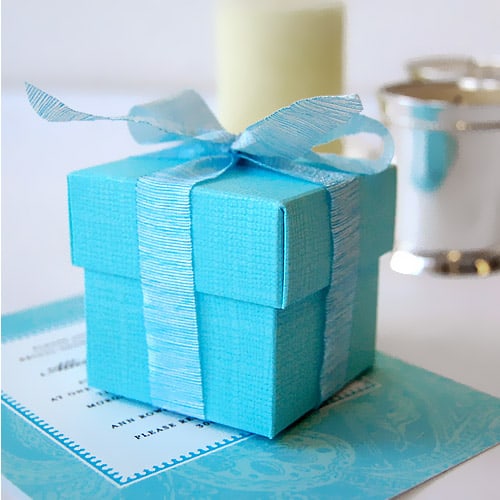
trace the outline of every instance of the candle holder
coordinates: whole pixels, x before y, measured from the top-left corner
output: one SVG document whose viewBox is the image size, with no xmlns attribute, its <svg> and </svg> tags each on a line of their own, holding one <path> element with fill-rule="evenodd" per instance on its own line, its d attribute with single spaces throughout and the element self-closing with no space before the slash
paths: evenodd
<svg viewBox="0 0 500 500">
<path fill-rule="evenodd" d="M 234 133 L 239 133 L 252 123 L 299 99 L 322 95 L 337 95 L 343 92 L 343 64 L 344 8 L 341 2 L 333 0 L 220 0 L 217 5 L 216 24 L 218 107 L 221 122 L 225 128 Z"/>
<path fill-rule="evenodd" d="M 390 266 L 398 272 L 417 275 L 426 272 L 448 275 L 464 275 L 487 276 L 500 270 L 500 172 L 498 168 L 500 155 L 500 88 L 490 85 L 465 86 L 458 82 L 415 81 L 384 87 L 379 95 L 382 112 L 395 140 L 398 175 L 395 247 Z"/>
</svg>

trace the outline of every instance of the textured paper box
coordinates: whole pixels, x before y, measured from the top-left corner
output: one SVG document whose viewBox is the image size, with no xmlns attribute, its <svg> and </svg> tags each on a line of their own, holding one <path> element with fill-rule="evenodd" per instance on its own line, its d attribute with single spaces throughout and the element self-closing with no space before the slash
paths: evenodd
<svg viewBox="0 0 500 500">
<path fill-rule="evenodd" d="M 75 364 L 68 370 L 54 370 L 50 376 L 43 376 L 50 368 L 85 358 L 85 331 L 82 300 L 78 298 L 2 317 L 2 474 L 33 499 L 85 498 L 136 499 L 141 498 L 212 499 L 341 498 L 391 498 L 498 443 L 500 439 L 500 405 L 498 399 L 378 353 L 374 370 L 349 386 L 299 423 L 272 441 L 258 436 L 248 436 L 235 430 L 184 418 L 140 404 L 109 396 L 107 404 L 95 405 L 104 399 L 100 392 L 87 387 L 84 364 Z"/>
<path fill-rule="evenodd" d="M 193 228 L 194 266 L 206 419 L 267 436 L 273 436 L 319 404 L 319 376 L 321 368 L 325 294 L 329 284 L 332 253 L 327 193 L 321 186 L 243 164 L 218 179 L 202 183 L 194 188 L 191 199 Z M 85 268 L 89 384 L 143 402 L 151 402 L 139 270 L 135 191 L 138 178 L 169 166 L 154 155 L 144 155 L 72 173 L 68 179 L 73 262 Z M 360 177 L 344 174 L 338 190 L 339 200 L 352 183 L 359 183 L 360 221 L 359 261 L 346 382 L 371 366 L 373 361 L 376 312 L 378 257 L 392 247 L 394 211 L 395 170 L 389 169 L 378 175 Z"/>
</svg>

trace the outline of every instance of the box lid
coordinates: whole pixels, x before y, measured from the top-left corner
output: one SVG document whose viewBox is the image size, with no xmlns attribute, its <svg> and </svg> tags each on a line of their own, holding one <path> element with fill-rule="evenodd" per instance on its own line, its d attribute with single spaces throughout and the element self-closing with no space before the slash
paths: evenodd
<svg viewBox="0 0 500 500">
<path fill-rule="evenodd" d="M 198 292 L 241 300 L 277 308 L 285 307 L 327 286 L 330 280 L 331 244 L 328 195 L 321 186 L 242 163 L 219 178 L 201 183 L 194 187 L 191 198 L 192 209 L 195 285 Z M 73 264 L 92 270 L 139 280 L 139 260 L 136 211 L 136 186 L 138 178 L 175 164 L 151 155 L 144 155 L 74 172 L 68 178 L 70 218 Z M 354 178 L 346 174 L 345 183 L 352 182 Z"/>
</svg>

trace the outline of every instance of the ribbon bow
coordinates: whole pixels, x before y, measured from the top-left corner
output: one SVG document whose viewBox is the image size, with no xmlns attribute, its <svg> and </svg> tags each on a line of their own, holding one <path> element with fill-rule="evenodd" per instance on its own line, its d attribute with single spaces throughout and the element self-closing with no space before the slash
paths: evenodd
<svg viewBox="0 0 500 500">
<path fill-rule="evenodd" d="M 132 135 L 139 143 L 155 143 L 181 141 L 181 145 L 158 152 L 156 156 L 178 160 L 178 164 L 139 179 L 137 186 L 137 211 L 141 282 L 144 300 L 144 316 L 149 358 L 151 403 L 204 419 L 204 411 L 196 311 L 191 232 L 190 194 L 193 186 L 202 181 L 218 177 L 244 159 L 258 166 L 324 185 L 333 200 L 336 187 L 348 174 L 374 174 L 386 169 L 393 155 L 393 142 L 383 124 L 360 114 L 362 105 L 357 95 L 312 97 L 298 101 L 253 124 L 238 136 L 225 131 L 201 97 L 193 91 L 186 91 L 173 98 L 134 107 L 127 116 L 111 117 L 87 114 L 72 109 L 54 97 L 27 82 L 26 87 L 29 101 L 36 112 L 47 121 L 76 121 L 113 120 L 127 121 Z M 323 366 L 320 383 L 321 401 L 343 386 L 345 374 L 354 297 L 355 279 L 350 279 L 357 271 L 357 255 L 343 255 L 335 250 L 332 262 L 332 282 L 327 295 Z M 384 146 L 383 154 L 375 160 L 345 158 L 332 154 L 315 154 L 312 147 L 360 132 L 374 133 L 382 138 Z M 335 246 L 337 210 L 331 202 L 331 227 Z M 358 225 L 346 222 L 342 230 L 354 235 Z M 348 207 L 344 213 L 355 213 Z"/>
</svg>

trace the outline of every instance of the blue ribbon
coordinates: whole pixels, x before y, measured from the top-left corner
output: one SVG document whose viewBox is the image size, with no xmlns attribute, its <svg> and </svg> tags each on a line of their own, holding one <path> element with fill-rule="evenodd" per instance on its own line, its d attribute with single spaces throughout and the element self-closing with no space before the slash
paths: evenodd
<svg viewBox="0 0 500 500">
<path fill-rule="evenodd" d="M 191 230 L 190 192 L 197 183 L 218 177 L 244 159 L 261 167 L 324 185 L 330 196 L 332 233 L 334 245 L 330 285 L 326 300 L 326 317 L 324 333 L 324 352 L 320 383 L 321 400 L 326 399 L 345 383 L 358 263 L 359 216 L 358 183 L 352 182 L 342 196 L 342 204 L 336 203 L 337 191 L 345 188 L 345 174 L 375 174 L 385 169 L 393 157 L 393 142 L 388 132 L 380 122 L 359 114 L 363 108 L 357 95 L 315 97 L 301 100 L 248 127 L 242 134 L 236 136 L 224 130 L 201 97 L 193 91 L 186 91 L 174 98 L 134 107 L 128 115 L 113 117 L 93 115 L 76 111 L 31 84 L 25 84 L 29 100 L 38 115 L 50 121 L 124 120 L 128 122 L 131 133 L 139 143 L 181 142 L 180 146 L 159 152 L 157 156 L 177 159 L 179 164 L 138 179 L 137 188 L 137 208 L 141 283 L 144 300 L 144 314 L 150 370 L 151 402 L 158 406 L 204 418 L 204 408 L 198 338 Z M 372 133 L 380 136 L 384 144 L 383 154 L 376 160 L 346 158 L 331 154 L 315 154 L 312 147 L 360 132 Z"/>
</svg>

